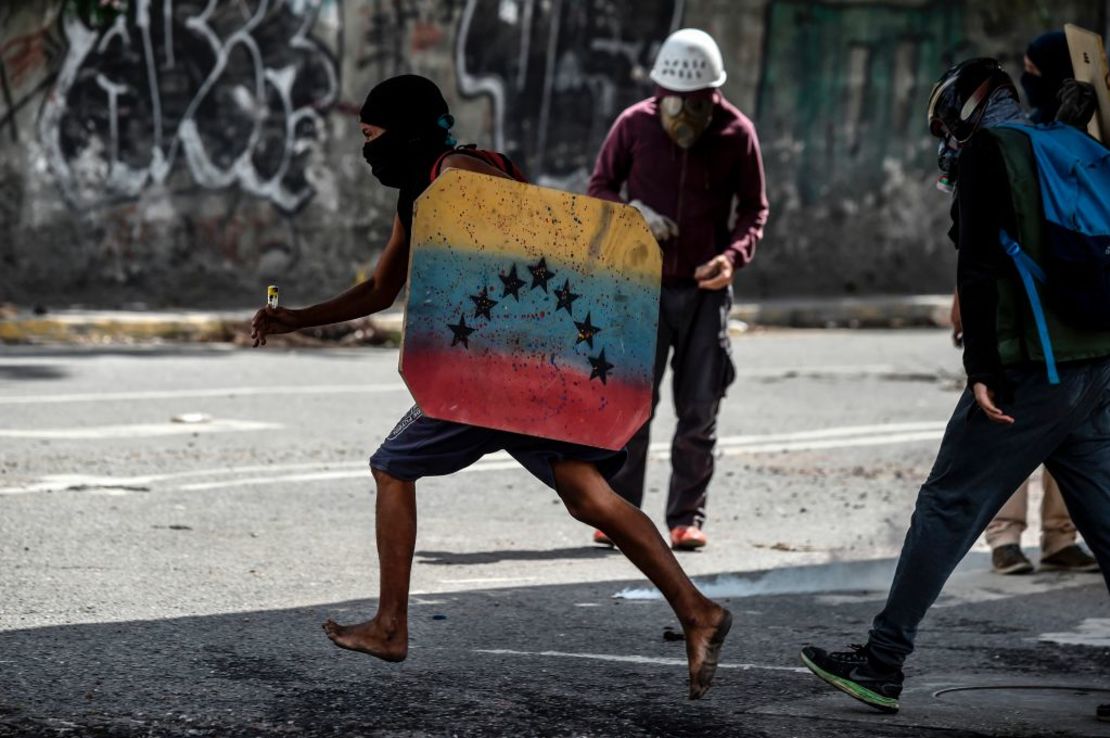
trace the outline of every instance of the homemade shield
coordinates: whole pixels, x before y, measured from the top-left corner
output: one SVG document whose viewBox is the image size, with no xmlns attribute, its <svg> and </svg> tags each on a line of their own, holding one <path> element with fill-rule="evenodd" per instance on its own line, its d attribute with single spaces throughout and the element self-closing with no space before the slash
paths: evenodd
<svg viewBox="0 0 1110 738">
<path fill-rule="evenodd" d="M 1099 107 L 1088 126 L 1088 131 L 1092 136 L 1110 146 L 1110 68 L 1101 36 L 1072 24 L 1065 24 L 1064 28 L 1068 44 L 1074 74 L 1077 81 L 1090 83 L 1094 88 Z"/>
<path fill-rule="evenodd" d="M 416 202 L 412 229 L 409 286 L 400 371 L 418 405 L 429 417 L 611 449 L 620 449 L 649 417 L 658 314 L 661 253 L 638 211 L 628 206 L 457 169 L 444 172 Z"/>
</svg>

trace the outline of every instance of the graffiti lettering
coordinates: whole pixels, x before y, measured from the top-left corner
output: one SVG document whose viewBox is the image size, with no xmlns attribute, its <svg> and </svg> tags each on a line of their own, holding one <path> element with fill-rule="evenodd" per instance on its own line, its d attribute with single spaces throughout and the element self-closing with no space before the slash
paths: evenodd
<svg viewBox="0 0 1110 738">
<path fill-rule="evenodd" d="M 63 31 L 69 47 L 53 94 L 45 102 L 40 119 L 40 135 L 51 165 L 69 202 L 81 207 L 134 197 L 153 185 L 223 188 L 236 186 L 290 213 L 302 207 L 315 193 L 305 174 L 306 163 L 325 134 L 322 116 L 339 97 L 337 63 L 312 33 L 321 10 L 321 0 L 258 0 L 254 3 L 220 3 L 215 0 L 132 0 L 127 12 L 102 31 L 91 29 L 72 13 L 63 15 Z M 187 171 L 189 180 L 180 180 L 181 170 Z"/>
<path fill-rule="evenodd" d="M 651 87 L 645 76 L 660 42 L 679 25 L 684 7 L 684 0 L 643 4 L 624 0 L 603 0 L 588 3 L 527 0 L 468 0 L 463 10 L 456 53 L 456 70 L 460 92 L 467 97 L 485 96 L 493 107 L 494 145 L 524 163 L 537 182 L 581 190 L 605 133 L 620 110 L 650 93 Z"/>
<path fill-rule="evenodd" d="M 53 79 L 52 63 L 62 55 L 62 49 L 50 29 L 50 14 L 37 21 L 43 25 L 29 29 L 24 28 L 18 30 L 25 31 L 0 42 L 0 129 L 8 128 L 11 141 L 18 144 L 20 135 L 16 120 L 17 114 L 37 96 Z M 13 22 L 12 9 L 8 8 L 6 14 L 0 16 L 0 27 Z"/>
<path fill-rule="evenodd" d="M 394 0 L 387 2 L 383 0 L 361 6 L 362 24 L 361 45 L 355 58 L 357 68 L 379 80 L 410 71 L 413 57 L 438 45 L 446 38 L 447 32 L 456 17 L 460 0 Z"/>
<path fill-rule="evenodd" d="M 34 70 L 46 64 L 47 60 L 47 31 L 43 29 L 38 31 L 11 39 L 0 46 L 0 62 L 2 62 L 7 83 L 15 90 L 21 87 Z"/>
</svg>

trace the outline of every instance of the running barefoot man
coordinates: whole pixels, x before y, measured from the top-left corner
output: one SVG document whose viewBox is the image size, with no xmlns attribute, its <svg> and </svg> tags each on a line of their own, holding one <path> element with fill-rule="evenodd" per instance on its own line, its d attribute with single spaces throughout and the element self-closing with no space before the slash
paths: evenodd
<svg viewBox="0 0 1110 738">
<path fill-rule="evenodd" d="M 610 489 L 607 479 L 620 468 L 624 453 L 432 419 L 413 406 L 369 461 L 376 484 L 376 537 L 381 570 L 378 613 L 366 622 L 345 626 L 328 619 L 323 628 L 335 645 L 395 662 L 405 660 L 408 650 L 408 597 L 416 534 L 415 481 L 421 477 L 450 474 L 468 466 L 488 453 L 504 449 L 560 496 L 572 517 L 605 532 L 623 553 L 657 586 L 676 614 L 686 634 L 690 699 L 699 699 L 711 685 L 723 641 L 731 625 L 730 613 L 701 594 L 689 580 L 649 519 Z M 493 176 L 523 178 L 507 156 L 454 145 L 449 130 L 453 121 L 439 89 L 427 78 L 405 74 L 380 83 L 370 92 L 359 116 L 366 142 L 362 151 L 375 177 L 385 186 L 400 190 L 392 234 L 370 279 L 325 302 L 300 309 L 262 307 L 251 321 L 255 345 L 264 345 L 268 335 L 359 318 L 392 306 L 407 278 L 413 202 L 443 169 L 456 168 Z"/>
</svg>

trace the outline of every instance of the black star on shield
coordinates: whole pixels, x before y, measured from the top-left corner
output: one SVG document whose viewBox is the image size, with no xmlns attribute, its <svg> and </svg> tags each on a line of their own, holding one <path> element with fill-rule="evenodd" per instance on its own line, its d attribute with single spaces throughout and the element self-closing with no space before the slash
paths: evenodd
<svg viewBox="0 0 1110 738">
<path fill-rule="evenodd" d="M 572 315 L 572 302 L 581 295 L 570 292 L 569 279 L 567 279 L 562 288 L 556 288 L 555 293 L 557 297 L 558 301 L 555 311 L 565 309 L 568 313 Z"/>
<path fill-rule="evenodd" d="M 581 322 L 575 321 L 578 332 L 576 344 L 586 341 L 591 349 L 593 347 L 593 337 L 603 329 L 592 325 L 591 318 L 592 313 L 588 313 L 585 321 Z"/>
<path fill-rule="evenodd" d="M 470 296 L 470 298 L 475 304 L 475 309 L 474 318 L 484 317 L 487 319 L 491 319 L 490 309 L 499 303 L 488 297 L 488 289 L 483 287 L 479 294 Z"/>
<path fill-rule="evenodd" d="M 465 323 L 465 314 L 460 314 L 459 324 L 447 324 L 454 334 L 451 344 L 452 347 L 461 342 L 465 348 L 469 349 L 468 339 L 469 335 L 475 332 L 475 328 L 468 327 Z"/>
<path fill-rule="evenodd" d="M 516 265 L 514 263 L 508 275 L 504 274 L 498 274 L 503 283 L 504 289 L 504 295 L 511 295 L 519 302 L 518 290 L 526 284 L 526 283 L 518 277 Z"/>
<path fill-rule="evenodd" d="M 603 384 L 607 384 L 607 373 L 613 368 L 613 364 L 607 362 L 604 348 L 597 357 L 587 357 L 592 367 L 591 372 L 590 379 L 599 378 Z"/>
<path fill-rule="evenodd" d="M 545 258 L 541 258 L 537 264 L 528 266 L 533 278 L 531 289 L 540 287 L 547 293 L 547 281 L 555 275 L 555 272 L 549 270 L 546 265 Z"/>
</svg>

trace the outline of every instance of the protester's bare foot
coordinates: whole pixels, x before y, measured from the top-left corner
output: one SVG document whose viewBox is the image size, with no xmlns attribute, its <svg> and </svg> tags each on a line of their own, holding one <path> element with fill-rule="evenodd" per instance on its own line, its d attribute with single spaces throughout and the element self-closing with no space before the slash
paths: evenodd
<svg viewBox="0 0 1110 738">
<path fill-rule="evenodd" d="M 717 606 L 715 613 L 703 621 L 691 626 L 684 627 L 690 677 L 689 686 L 689 699 L 694 700 L 699 699 L 708 691 L 716 671 L 722 645 L 732 625 L 732 617 L 730 611 Z"/>
<path fill-rule="evenodd" d="M 347 626 L 339 624 L 329 618 L 322 626 L 331 641 L 341 648 L 366 653 L 389 662 L 399 662 L 405 660 L 407 653 L 407 627 L 386 627 L 376 618 L 366 622 Z"/>
</svg>

